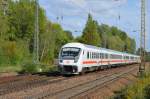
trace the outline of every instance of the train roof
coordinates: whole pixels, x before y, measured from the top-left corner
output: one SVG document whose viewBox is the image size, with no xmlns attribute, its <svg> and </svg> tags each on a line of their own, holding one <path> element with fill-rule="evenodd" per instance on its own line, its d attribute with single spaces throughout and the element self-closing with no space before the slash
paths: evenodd
<svg viewBox="0 0 150 99">
<path fill-rule="evenodd" d="M 69 43 L 63 46 L 64 47 L 69 47 L 67 46 L 72 47 L 86 48 L 90 48 L 100 50 L 106 51 L 119 54 L 125 54 L 131 56 L 135 56 L 140 57 L 137 55 L 132 54 L 125 52 L 121 52 L 113 50 L 100 47 L 98 47 L 90 45 L 79 43 Z"/>
</svg>

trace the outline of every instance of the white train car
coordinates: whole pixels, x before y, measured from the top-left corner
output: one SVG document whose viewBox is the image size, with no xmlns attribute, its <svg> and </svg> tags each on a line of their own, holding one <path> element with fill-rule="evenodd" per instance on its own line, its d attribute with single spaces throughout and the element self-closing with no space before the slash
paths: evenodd
<svg viewBox="0 0 150 99">
<path fill-rule="evenodd" d="M 100 69 L 110 68 L 114 66 L 120 66 L 124 64 L 140 63 L 140 57 L 136 55 L 126 53 L 112 50 L 108 49 L 101 48 L 93 46 L 80 43 L 69 43 L 65 45 L 61 48 L 59 55 L 59 63 L 58 67 L 62 74 L 76 74 L 83 73 L 87 71 L 91 71 L 95 70 Z"/>
</svg>

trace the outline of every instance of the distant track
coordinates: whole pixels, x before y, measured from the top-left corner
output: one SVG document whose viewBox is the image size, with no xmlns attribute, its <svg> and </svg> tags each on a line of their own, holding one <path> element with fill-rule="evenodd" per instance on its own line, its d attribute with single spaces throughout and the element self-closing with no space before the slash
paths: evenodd
<svg viewBox="0 0 150 99">
<path fill-rule="evenodd" d="M 8 94 L 14 92 L 15 92 L 23 90 L 30 89 L 41 86 L 48 84 L 57 82 L 66 79 L 63 77 L 51 77 L 41 76 L 33 75 L 31 76 L 23 77 L 21 80 L 20 77 L 16 80 L 16 79 L 10 82 L 6 83 L 0 84 L 0 95 L 3 95 Z"/>
</svg>

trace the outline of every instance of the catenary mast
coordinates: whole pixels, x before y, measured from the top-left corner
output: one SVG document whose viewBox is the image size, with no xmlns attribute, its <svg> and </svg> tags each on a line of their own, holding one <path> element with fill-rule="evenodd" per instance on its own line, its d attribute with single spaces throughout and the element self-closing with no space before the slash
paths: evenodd
<svg viewBox="0 0 150 99">
<path fill-rule="evenodd" d="M 146 34 L 145 36 L 146 32 L 146 0 L 141 0 L 141 32 L 140 45 L 140 49 L 141 63 L 139 67 L 139 71 L 140 75 L 144 75 L 143 74 L 145 70 L 145 44 L 146 46 L 145 42 L 145 38 Z"/>
</svg>

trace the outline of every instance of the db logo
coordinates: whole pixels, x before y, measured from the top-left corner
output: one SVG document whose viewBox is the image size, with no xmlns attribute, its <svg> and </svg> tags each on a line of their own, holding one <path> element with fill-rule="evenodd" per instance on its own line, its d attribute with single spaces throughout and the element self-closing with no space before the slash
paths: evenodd
<svg viewBox="0 0 150 99">
<path fill-rule="evenodd" d="M 66 61 L 67 64 L 71 63 L 69 62 L 71 61 Z"/>
</svg>

